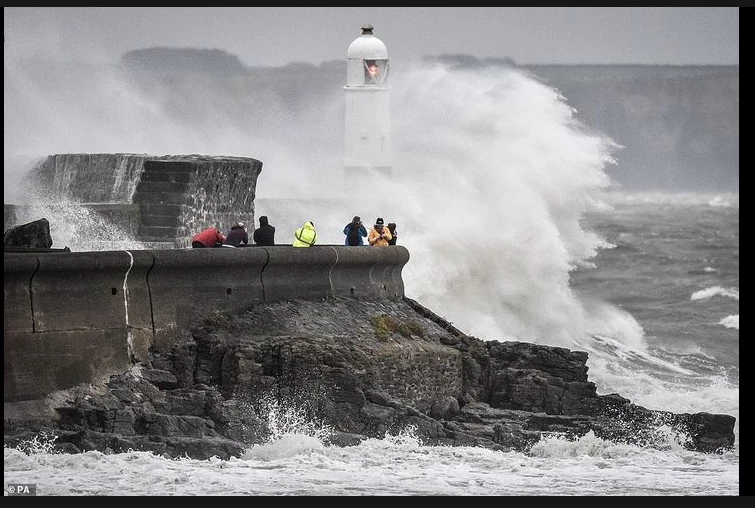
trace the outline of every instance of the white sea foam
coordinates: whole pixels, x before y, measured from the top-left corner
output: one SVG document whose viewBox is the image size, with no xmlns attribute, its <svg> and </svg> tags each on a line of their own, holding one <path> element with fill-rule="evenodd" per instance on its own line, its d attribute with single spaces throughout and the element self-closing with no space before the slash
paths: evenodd
<svg viewBox="0 0 755 508">
<path fill-rule="evenodd" d="M 739 330 L 739 315 L 729 315 L 719 321 L 719 325 L 720 324 L 728 328 L 733 328 Z"/>
<path fill-rule="evenodd" d="M 378 440 L 369 439 L 356 446 L 342 448 L 318 445 L 285 449 L 273 446 L 269 454 L 224 460 L 166 459 L 147 452 L 129 452 L 114 454 L 88 452 L 76 455 L 41 453 L 27 454 L 18 450 L 4 448 L 4 482 L 35 484 L 39 495 L 193 495 L 201 496 L 262 495 L 337 495 L 341 496 L 406 495 L 657 495 L 737 495 L 739 482 L 738 461 L 731 451 L 719 455 L 688 452 L 668 432 L 664 438 L 661 428 L 657 439 L 667 439 L 666 449 L 653 449 L 609 442 L 590 434 L 576 440 L 567 440 L 553 436 L 534 445 L 530 453 L 504 452 L 472 447 L 426 447 L 409 433 Z M 300 441 L 311 441 L 311 436 L 300 436 Z"/>
<path fill-rule="evenodd" d="M 720 286 L 714 286 L 697 291 L 692 294 L 690 300 L 699 300 L 708 299 L 717 296 L 729 297 L 739 301 L 739 288 L 724 288 Z"/>
</svg>

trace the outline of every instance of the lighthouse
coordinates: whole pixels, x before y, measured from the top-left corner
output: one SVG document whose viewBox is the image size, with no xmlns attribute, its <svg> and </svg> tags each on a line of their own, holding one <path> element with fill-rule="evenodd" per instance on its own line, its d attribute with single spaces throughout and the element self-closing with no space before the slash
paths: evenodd
<svg viewBox="0 0 755 508">
<path fill-rule="evenodd" d="M 390 175 L 392 164 L 388 78 L 389 63 L 386 45 L 373 34 L 373 27 L 368 24 L 361 27 L 363 33 L 350 44 L 347 55 L 347 79 L 344 87 L 345 97 L 344 171 L 347 180 L 353 176 L 367 176 L 374 173 Z"/>
</svg>

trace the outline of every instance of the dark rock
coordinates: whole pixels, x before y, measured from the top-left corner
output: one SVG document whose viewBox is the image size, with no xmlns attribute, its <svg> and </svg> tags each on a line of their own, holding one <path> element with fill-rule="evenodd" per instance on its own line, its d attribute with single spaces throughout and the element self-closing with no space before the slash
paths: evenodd
<svg viewBox="0 0 755 508">
<path fill-rule="evenodd" d="M 328 444 L 342 447 L 349 446 L 355 446 L 359 444 L 367 438 L 363 435 L 353 434 L 336 431 L 331 434 L 327 440 Z"/>
<path fill-rule="evenodd" d="M 4 246 L 9 247 L 16 247 L 36 249 L 49 249 L 54 244 L 50 232 L 50 226 L 47 218 L 42 218 L 28 223 L 12 227 L 4 232 Z"/>
<path fill-rule="evenodd" d="M 587 379 L 586 352 L 519 342 L 482 341 L 465 335 L 414 301 L 362 301 L 335 297 L 326 301 L 302 300 L 263 304 L 220 320 L 216 314 L 192 330 L 192 335 L 164 355 L 152 354 L 148 365 L 138 365 L 130 372 L 114 376 L 103 386 L 80 386 L 67 392 L 64 402 L 54 405 L 56 417 L 46 422 L 6 423 L 5 444 L 17 444 L 37 432 L 55 433 L 57 449 L 68 451 L 100 450 L 105 451 L 146 450 L 173 457 L 188 455 L 195 458 L 240 456 L 249 445 L 263 443 L 275 437 L 268 415 L 292 415 L 313 428 L 330 430 L 323 441 L 338 446 L 353 446 L 364 440 L 409 431 L 427 445 L 478 446 L 498 450 L 525 451 L 544 436 L 556 435 L 572 440 L 592 432 L 599 438 L 651 447 L 664 445 L 668 427 L 683 437 L 683 447 L 712 454 L 734 446 L 734 417 L 707 413 L 680 414 L 644 409 L 618 394 L 598 395 L 594 384 Z"/>
<path fill-rule="evenodd" d="M 153 384 L 162 390 L 170 390 L 179 386 L 177 378 L 173 373 L 166 370 L 154 369 L 144 369 L 142 372 L 143 379 Z"/>
</svg>

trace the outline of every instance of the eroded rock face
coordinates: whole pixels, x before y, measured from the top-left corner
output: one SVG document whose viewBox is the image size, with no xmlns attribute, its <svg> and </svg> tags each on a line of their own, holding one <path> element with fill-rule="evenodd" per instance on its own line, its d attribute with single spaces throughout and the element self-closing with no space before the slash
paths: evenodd
<svg viewBox="0 0 755 508">
<path fill-rule="evenodd" d="M 483 341 L 469 337 L 411 299 L 378 302 L 336 298 L 319 301 L 302 300 L 262 304 L 246 312 L 228 316 L 216 314 L 203 321 L 183 343 L 99 387 L 79 387 L 55 399 L 53 420 L 10 424 L 6 418 L 5 440 L 8 445 L 43 429 L 56 435 L 59 448 L 73 452 L 95 449 L 104 451 L 147 450 L 170 456 L 188 455 L 195 458 L 239 456 L 250 444 L 266 442 L 271 436 L 271 416 L 288 411 L 329 430 L 329 442 L 344 447 L 411 428 L 425 444 L 479 446 L 495 449 L 525 451 L 547 433 L 575 438 L 591 432 L 602 438 L 652 446 L 654 432 L 667 425 L 686 437 L 685 447 L 709 453 L 734 446 L 734 418 L 727 415 L 669 413 L 645 409 L 616 394 L 599 396 L 587 375 L 587 353 L 520 342 Z"/>
</svg>

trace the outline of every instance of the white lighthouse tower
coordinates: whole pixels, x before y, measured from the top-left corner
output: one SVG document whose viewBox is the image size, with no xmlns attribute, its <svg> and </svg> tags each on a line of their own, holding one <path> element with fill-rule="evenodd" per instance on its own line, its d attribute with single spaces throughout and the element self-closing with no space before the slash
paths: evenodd
<svg viewBox="0 0 755 508">
<path fill-rule="evenodd" d="M 362 26 L 362 35 L 354 40 L 348 48 L 347 59 L 347 82 L 345 86 L 345 116 L 344 167 L 347 179 L 353 175 L 366 176 L 376 172 L 390 176 L 392 164 L 392 154 L 390 128 L 389 92 L 387 83 L 389 63 L 386 46 L 380 39 L 373 35 L 373 28 L 370 24 Z"/>
</svg>

